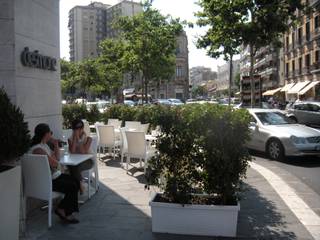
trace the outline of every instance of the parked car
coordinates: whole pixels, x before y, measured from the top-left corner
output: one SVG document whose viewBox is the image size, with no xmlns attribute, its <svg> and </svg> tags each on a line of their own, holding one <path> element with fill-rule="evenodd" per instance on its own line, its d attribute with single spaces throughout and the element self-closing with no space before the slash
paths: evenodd
<svg viewBox="0 0 320 240">
<path fill-rule="evenodd" d="M 136 103 L 134 101 L 130 100 L 124 100 L 124 104 L 132 107 L 136 105 Z"/>
<path fill-rule="evenodd" d="M 252 117 L 249 128 L 251 132 L 251 139 L 247 144 L 248 148 L 260 151 L 266 152 L 271 159 L 279 160 L 287 156 L 320 155 L 320 131 L 294 122 L 279 110 L 263 109 L 248 109 L 248 110 Z"/>
<path fill-rule="evenodd" d="M 312 126 L 320 126 L 320 102 L 297 102 L 289 106 L 287 106 L 287 116 L 296 122 Z"/>
<path fill-rule="evenodd" d="M 166 99 L 156 99 L 152 102 L 157 105 L 171 105 L 170 101 L 169 101 Z"/>
<path fill-rule="evenodd" d="M 167 100 L 171 103 L 170 104 L 175 106 L 179 105 L 183 105 L 184 103 L 179 99 L 178 99 L 171 98 Z"/>
</svg>

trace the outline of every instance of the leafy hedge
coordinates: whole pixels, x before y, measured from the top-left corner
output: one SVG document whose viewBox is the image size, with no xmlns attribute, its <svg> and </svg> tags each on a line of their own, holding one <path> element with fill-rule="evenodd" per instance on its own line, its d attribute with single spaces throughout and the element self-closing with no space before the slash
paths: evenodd
<svg viewBox="0 0 320 240">
<path fill-rule="evenodd" d="M 0 165 L 17 158 L 27 152 L 30 146 L 31 140 L 27 122 L 24 121 L 24 115 L 20 109 L 20 108 L 12 104 L 8 96 L 2 87 L 0 89 L 0 115 L 1 113 L 0 122 L 0 130 L 1 134 L 0 141 Z"/>
<path fill-rule="evenodd" d="M 250 158 L 245 146 L 245 142 L 250 138 L 248 126 L 250 117 L 246 110 L 236 110 L 223 106 L 206 104 L 202 105 L 188 105 L 178 108 L 173 108 L 166 112 L 161 116 L 159 121 L 162 133 L 156 144 L 159 154 L 150 161 L 148 181 L 150 185 L 156 184 L 164 190 L 163 198 L 167 201 L 184 204 L 197 202 L 194 196 L 199 196 L 190 193 L 206 193 L 213 197 L 213 204 L 233 204 L 237 201 L 239 193 L 241 192 L 241 180 L 246 177 L 246 172 Z"/>
<path fill-rule="evenodd" d="M 241 192 L 241 180 L 246 177 L 246 172 L 250 158 L 245 145 L 250 136 L 248 126 L 251 117 L 246 110 L 235 110 L 226 106 L 207 104 L 191 104 L 177 107 L 172 107 L 157 105 L 130 107 L 125 105 L 113 105 L 104 114 L 94 114 L 87 111 L 84 106 L 77 106 L 71 105 L 63 109 L 64 125 L 68 126 L 74 118 L 87 118 L 91 117 L 90 122 L 100 121 L 107 122 L 109 118 L 117 118 L 124 121 L 131 120 L 141 121 L 143 123 L 150 123 L 152 127 L 160 126 L 161 134 L 156 143 L 158 155 L 150 160 L 146 177 L 149 185 L 156 185 L 163 189 L 165 201 L 187 204 L 195 202 L 194 193 L 205 193 L 214 198 L 214 204 L 230 204 L 235 203 Z"/>
</svg>

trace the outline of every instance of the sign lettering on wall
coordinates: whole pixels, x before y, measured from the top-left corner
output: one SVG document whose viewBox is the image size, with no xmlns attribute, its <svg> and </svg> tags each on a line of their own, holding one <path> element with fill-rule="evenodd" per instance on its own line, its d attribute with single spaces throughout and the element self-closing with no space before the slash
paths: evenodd
<svg viewBox="0 0 320 240">
<path fill-rule="evenodd" d="M 23 66 L 37 68 L 45 70 L 56 71 L 56 67 L 57 61 L 55 58 L 47 56 L 41 55 L 38 50 L 31 52 L 28 47 L 25 47 L 22 53 L 21 54 L 21 61 L 23 65 Z"/>
</svg>

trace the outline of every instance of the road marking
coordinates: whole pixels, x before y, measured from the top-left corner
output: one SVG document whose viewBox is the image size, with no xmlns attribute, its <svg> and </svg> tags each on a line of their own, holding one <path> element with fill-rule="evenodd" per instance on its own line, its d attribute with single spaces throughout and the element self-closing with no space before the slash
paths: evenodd
<svg viewBox="0 0 320 240">
<path fill-rule="evenodd" d="M 306 228 L 315 240 L 320 240 L 320 218 L 295 192 L 283 179 L 268 169 L 256 163 L 251 162 L 250 165 L 253 169 L 260 173 L 269 183 L 274 189 L 286 204 L 289 208 Z"/>
</svg>

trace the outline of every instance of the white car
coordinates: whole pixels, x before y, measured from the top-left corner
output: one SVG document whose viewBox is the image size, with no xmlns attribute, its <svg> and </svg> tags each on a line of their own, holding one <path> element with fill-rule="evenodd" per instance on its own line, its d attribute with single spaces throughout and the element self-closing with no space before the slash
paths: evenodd
<svg viewBox="0 0 320 240">
<path fill-rule="evenodd" d="M 179 105 L 183 105 L 184 103 L 179 99 L 178 99 L 171 98 L 167 100 L 171 103 L 169 104 L 175 106 Z"/>
<path fill-rule="evenodd" d="M 287 156 L 320 155 L 320 131 L 303 125 L 294 123 L 279 110 L 263 109 L 248 109 L 248 110 L 252 117 L 249 127 L 251 132 L 251 140 L 247 143 L 247 147 L 256 150 L 266 152 L 271 159 L 279 160 Z"/>
</svg>

